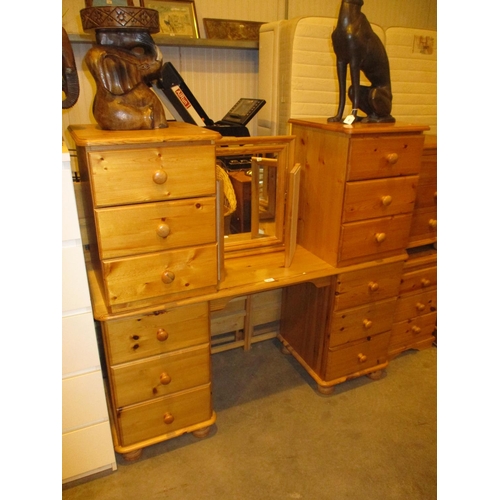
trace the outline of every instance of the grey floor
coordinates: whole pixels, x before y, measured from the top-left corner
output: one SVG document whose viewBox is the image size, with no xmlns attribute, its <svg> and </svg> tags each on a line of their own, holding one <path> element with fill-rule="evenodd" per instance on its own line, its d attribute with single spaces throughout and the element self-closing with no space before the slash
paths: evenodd
<svg viewBox="0 0 500 500">
<path fill-rule="evenodd" d="M 319 396 L 312 380 L 291 356 L 281 354 L 278 341 L 274 339 L 256 344 L 248 352 L 238 349 L 213 355 L 213 394 L 217 420 L 208 437 L 200 440 L 189 434 L 146 448 L 139 462 L 128 463 L 117 455 L 118 470 L 63 485 L 63 500 L 129 500 L 171 499 L 176 500 L 264 500 L 271 499 L 338 500 L 431 500 L 437 497 L 437 348 L 406 352 L 391 361 L 382 379 L 377 381 L 363 377 L 340 384 L 331 396 Z"/>
</svg>

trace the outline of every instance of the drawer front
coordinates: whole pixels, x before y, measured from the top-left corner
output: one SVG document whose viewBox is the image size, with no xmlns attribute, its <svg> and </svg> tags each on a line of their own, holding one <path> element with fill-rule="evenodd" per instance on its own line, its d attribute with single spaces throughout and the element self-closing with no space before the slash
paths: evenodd
<svg viewBox="0 0 500 500">
<path fill-rule="evenodd" d="M 212 416 L 211 389 L 209 384 L 205 386 L 155 400 L 149 403 L 145 403 L 126 408 L 118 412 L 117 421 L 121 446 L 127 446 L 145 440 L 171 433 L 192 425 L 208 421 Z"/>
<path fill-rule="evenodd" d="M 215 197 L 207 197 L 137 205 L 98 209 L 95 212 L 97 228 L 99 235 L 99 249 L 101 259 L 113 258 L 137 254 L 211 243 L 215 242 L 216 238 L 215 230 L 216 210 L 216 204 Z"/>
<path fill-rule="evenodd" d="M 361 339 L 391 330 L 396 298 L 396 297 L 388 300 L 342 311 L 337 312 L 333 315 L 333 319 L 331 325 L 329 346 L 332 347 L 341 345 L 352 341 Z"/>
<path fill-rule="evenodd" d="M 388 358 L 388 348 L 391 331 L 389 331 L 372 337 L 364 342 L 357 342 L 347 346 L 339 348 L 337 347 L 329 348 L 325 380 L 328 381 L 352 375 L 362 371 L 386 362 Z"/>
<path fill-rule="evenodd" d="M 113 365 L 129 361 L 139 360 L 143 358 L 190 347 L 209 342 L 209 323 L 208 302 L 196 304 L 159 311 L 134 317 L 103 322 L 103 330 L 109 364 Z"/>
<path fill-rule="evenodd" d="M 394 318 L 394 323 L 403 321 L 437 311 L 437 290 L 434 289 L 429 291 L 401 296 L 397 300 Z"/>
<path fill-rule="evenodd" d="M 437 208 L 432 208 L 430 209 L 421 209 L 415 210 L 412 219 L 410 234 L 411 240 L 420 239 L 437 239 Z"/>
<path fill-rule="evenodd" d="M 389 352 L 397 350 L 404 350 L 412 348 L 416 344 L 433 338 L 433 334 L 436 328 L 437 313 L 431 313 L 421 317 L 415 318 L 410 321 L 405 321 L 393 324 L 391 337 L 389 345 Z"/>
<path fill-rule="evenodd" d="M 215 194 L 215 150 L 213 145 L 198 145 L 190 147 L 179 146 L 155 148 L 92 152 L 88 153 L 88 159 L 93 190 L 95 207 L 166 200 L 179 198 L 204 196 Z"/>
<path fill-rule="evenodd" d="M 205 384 L 210 382 L 210 353 L 208 344 L 201 347 L 192 348 L 149 358 L 143 361 L 128 363 L 111 367 L 110 372 L 116 408 L 141 402 Z"/>
<path fill-rule="evenodd" d="M 406 248 L 409 240 L 410 228 L 412 220 L 411 214 L 401 215 L 359 222 L 355 222 L 342 225 L 341 230 L 339 248 L 339 264 L 355 260 L 359 261 L 376 259 L 379 256 L 386 254 L 395 253 Z"/>
<path fill-rule="evenodd" d="M 217 248 L 214 244 L 199 247 L 156 253 L 124 259 L 107 260 L 103 262 L 103 277 L 110 306 L 141 300 L 164 297 L 169 294 L 192 291 L 217 284 Z"/>
<path fill-rule="evenodd" d="M 421 178 L 417 189 L 417 194 L 415 202 L 415 209 L 426 208 L 437 208 L 437 182 L 436 180 L 428 182 L 424 182 Z"/>
<path fill-rule="evenodd" d="M 437 286 L 437 266 L 433 266 L 428 268 L 410 272 L 405 272 L 402 277 L 400 289 L 400 294 L 422 291 L 431 287 Z"/>
<path fill-rule="evenodd" d="M 348 163 L 347 180 L 358 180 L 416 174 L 420 172 L 422 150 L 424 139 L 424 135 L 408 135 L 410 136 L 388 137 L 361 137 L 351 139 Z"/>
<path fill-rule="evenodd" d="M 406 176 L 404 177 L 346 183 L 343 218 L 343 222 L 351 222 L 366 219 L 376 218 L 407 213 L 411 213 L 413 209 L 417 192 L 418 176 Z"/>
<path fill-rule="evenodd" d="M 377 266 L 357 271 L 345 273 L 340 273 L 337 277 L 335 288 L 335 292 L 334 307 L 336 311 L 386 299 L 397 296 L 404 264 L 403 261 L 391 264 Z"/>
</svg>

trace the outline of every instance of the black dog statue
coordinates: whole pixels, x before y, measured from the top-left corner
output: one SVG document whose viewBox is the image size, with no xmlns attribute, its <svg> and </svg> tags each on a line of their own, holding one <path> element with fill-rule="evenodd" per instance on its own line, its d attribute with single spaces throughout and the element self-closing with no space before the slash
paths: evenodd
<svg viewBox="0 0 500 500">
<path fill-rule="evenodd" d="M 396 122 L 391 115 L 392 105 L 392 96 L 389 63 L 386 51 L 380 38 L 375 34 L 366 17 L 361 11 L 363 0 L 342 0 L 337 25 L 332 34 L 333 47 L 337 58 L 337 73 L 339 84 L 339 106 L 336 116 L 328 118 L 327 122 L 341 122 L 346 100 L 346 88 L 347 66 L 350 66 L 351 84 L 348 94 L 353 105 L 352 114 L 356 120 L 368 123 Z M 371 87 L 360 85 L 360 74 L 361 70 L 371 83 Z M 359 109 L 368 115 L 361 119 L 357 114 Z"/>
</svg>

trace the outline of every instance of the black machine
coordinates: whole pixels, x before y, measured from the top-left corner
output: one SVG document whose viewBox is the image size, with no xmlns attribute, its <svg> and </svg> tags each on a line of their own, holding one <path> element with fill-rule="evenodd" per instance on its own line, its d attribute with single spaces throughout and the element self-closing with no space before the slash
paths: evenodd
<svg viewBox="0 0 500 500">
<path fill-rule="evenodd" d="M 240 99 L 226 114 L 222 120 L 215 122 L 210 119 L 189 88 L 175 68 L 172 63 L 168 62 L 163 65 L 161 72 L 161 80 L 157 85 L 158 90 L 161 90 L 167 99 L 162 100 L 170 112 L 177 120 L 208 128 L 218 132 L 223 136 L 247 137 L 251 136 L 246 125 L 265 104 L 265 100 L 244 98 Z"/>
</svg>

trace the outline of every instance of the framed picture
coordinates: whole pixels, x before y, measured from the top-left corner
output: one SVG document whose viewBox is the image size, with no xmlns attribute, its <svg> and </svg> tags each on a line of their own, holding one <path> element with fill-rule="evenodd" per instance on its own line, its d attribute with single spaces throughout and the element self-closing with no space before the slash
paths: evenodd
<svg viewBox="0 0 500 500">
<path fill-rule="evenodd" d="M 244 21 L 223 19 L 204 18 L 203 21 L 207 38 L 212 39 L 239 40 L 259 40 L 259 29 L 263 22 Z"/>
<path fill-rule="evenodd" d="M 193 38 L 199 38 L 199 30 L 197 20 L 194 0 L 145 0 L 143 5 L 147 8 L 154 9 L 159 12 L 159 18 L 160 30 L 159 34 L 176 37 Z"/>
</svg>

